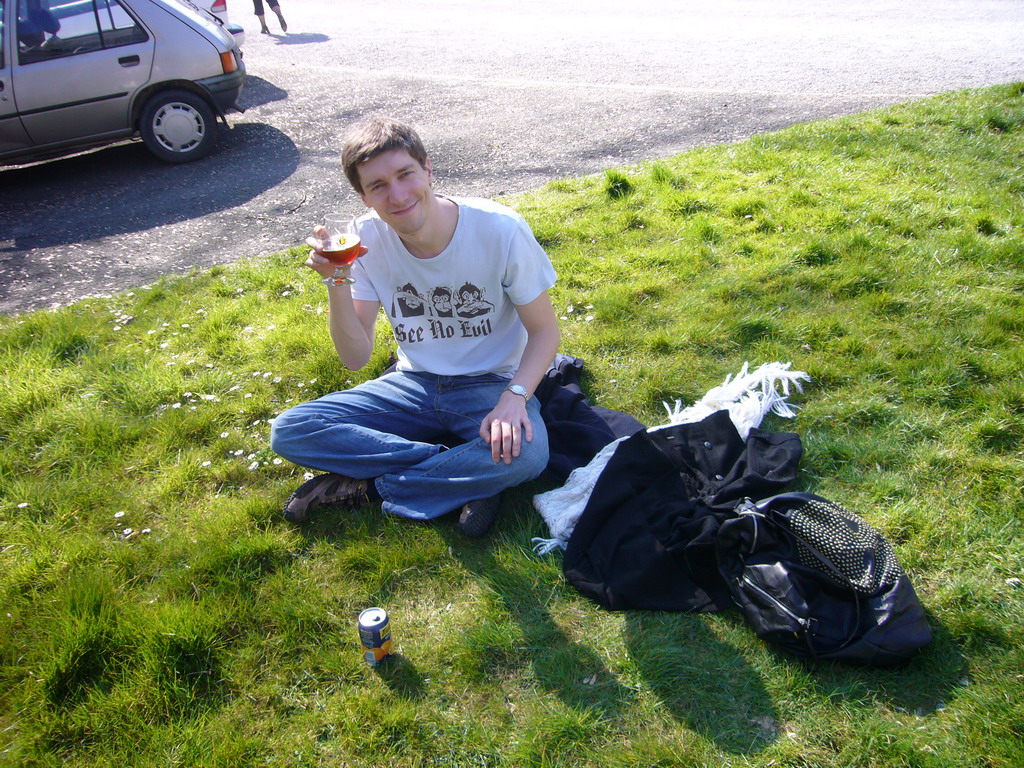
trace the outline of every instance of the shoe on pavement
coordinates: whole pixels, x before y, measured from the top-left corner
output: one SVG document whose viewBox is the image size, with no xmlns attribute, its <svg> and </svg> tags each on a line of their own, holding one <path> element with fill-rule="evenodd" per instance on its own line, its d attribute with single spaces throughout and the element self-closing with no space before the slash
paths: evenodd
<svg viewBox="0 0 1024 768">
<path fill-rule="evenodd" d="M 323 506 L 339 506 L 351 508 L 362 504 L 380 500 L 381 498 L 372 479 L 359 480 L 335 473 L 330 473 L 316 476 L 303 483 L 289 498 L 284 505 L 283 514 L 286 520 L 297 523 L 305 521 L 313 509 Z"/>
<path fill-rule="evenodd" d="M 482 538 L 492 529 L 499 515 L 500 507 L 500 494 L 491 497 L 468 502 L 461 507 L 457 526 L 459 531 L 468 538 Z"/>
</svg>

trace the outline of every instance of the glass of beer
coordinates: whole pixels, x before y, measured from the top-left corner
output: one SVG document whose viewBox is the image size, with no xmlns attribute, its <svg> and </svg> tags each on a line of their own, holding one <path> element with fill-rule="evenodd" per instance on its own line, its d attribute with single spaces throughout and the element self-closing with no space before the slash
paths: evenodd
<svg viewBox="0 0 1024 768">
<path fill-rule="evenodd" d="M 325 278 L 324 282 L 330 285 L 352 284 L 356 281 L 347 274 L 343 267 L 349 267 L 359 257 L 361 248 L 361 240 L 353 218 L 339 215 L 330 215 L 325 218 L 323 228 L 324 232 L 322 238 L 322 255 L 337 266 L 335 272 L 331 277 Z"/>
</svg>

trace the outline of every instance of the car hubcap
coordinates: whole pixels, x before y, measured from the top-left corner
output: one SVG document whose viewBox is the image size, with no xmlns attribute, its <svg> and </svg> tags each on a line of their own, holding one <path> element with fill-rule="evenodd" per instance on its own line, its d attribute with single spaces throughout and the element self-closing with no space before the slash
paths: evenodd
<svg viewBox="0 0 1024 768">
<path fill-rule="evenodd" d="M 155 137 L 165 148 L 173 152 L 183 152 L 193 148 L 201 142 L 205 134 L 205 125 L 201 115 L 188 104 L 177 102 L 163 106 L 155 115 L 153 124 Z"/>
</svg>

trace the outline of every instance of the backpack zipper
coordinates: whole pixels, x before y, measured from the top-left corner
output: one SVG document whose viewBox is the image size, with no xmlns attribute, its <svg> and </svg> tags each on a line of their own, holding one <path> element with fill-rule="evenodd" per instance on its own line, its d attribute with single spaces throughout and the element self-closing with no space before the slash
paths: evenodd
<svg viewBox="0 0 1024 768">
<path fill-rule="evenodd" d="M 744 583 L 765 598 L 776 605 L 778 608 L 791 618 L 806 632 L 810 632 L 810 620 L 797 615 L 777 598 L 752 581 L 745 573 L 741 579 Z"/>
</svg>

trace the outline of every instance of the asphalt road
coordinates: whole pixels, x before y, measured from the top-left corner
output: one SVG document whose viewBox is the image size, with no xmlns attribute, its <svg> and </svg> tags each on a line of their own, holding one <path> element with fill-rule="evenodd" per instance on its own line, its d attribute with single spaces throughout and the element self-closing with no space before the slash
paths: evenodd
<svg viewBox="0 0 1024 768">
<path fill-rule="evenodd" d="M 271 13 L 272 35 L 261 35 L 247 0 L 229 0 L 233 20 L 247 27 L 245 114 L 232 116 L 213 156 L 186 166 L 162 165 L 136 142 L 29 167 L 0 169 L 0 312 L 14 314 L 144 285 L 158 276 L 278 251 L 299 243 L 327 211 L 357 212 L 363 206 L 348 188 L 338 163 L 339 137 L 353 120 L 370 113 L 390 113 L 416 125 L 428 146 L 443 191 L 489 196 L 532 189 L 553 178 L 582 175 L 803 122 L 871 109 L 952 90 L 1024 80 L 1024 4 L 1018 0 L 813 0 L 771 3 L 760 0 L 384 0 L 280 0 L 290 29 L 281 35 Z"/>
</svg>

